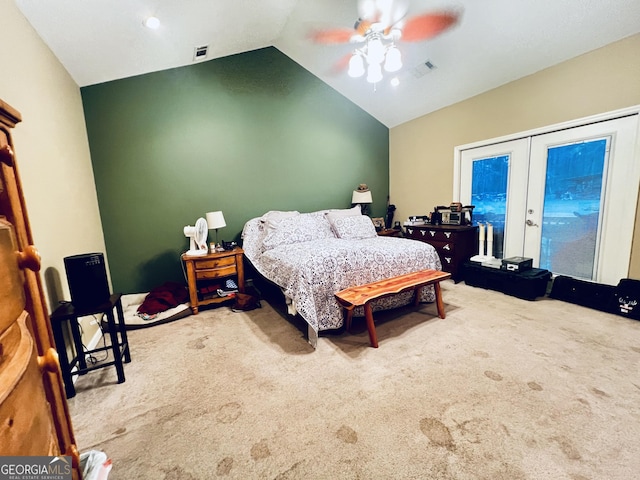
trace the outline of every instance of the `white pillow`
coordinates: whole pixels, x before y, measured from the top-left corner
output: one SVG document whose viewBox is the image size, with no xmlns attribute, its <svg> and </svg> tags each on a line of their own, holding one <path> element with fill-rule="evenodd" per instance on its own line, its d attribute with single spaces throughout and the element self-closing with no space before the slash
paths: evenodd
<svg viewBox="0 0 640 480">
<path fill-rule="evenodd" d="M 331 209 L 326 215 L 339 216 L 362 215 L 362 214 L 360 205 L 355 205 L 355 206 L 349 209 Z"/>
<path fill-rule="evenodd" d="M 315 216 L 312 214 L 300 214 L 285 218 L 278 222 L 277 225 L 268 227 L 268 232 L 263 241 L 263 246 L 265 250 L 273 249 L 279 246 L 329 238 L 336 238 L 328 221 L 322 216 Z"/>
<path fill-rule="evenodd" d="M 363 215 L 356 216 L 352 215 L 350 216 L 342 216 L 336 217 L 330 220 L 331 226 L 334 232 L 338 238 L 347 239 L 364 239 L 377 237 L 377 233 L 374 225 L 370 217 Z"/>
<path fill-rule="evenodd" d="M 290 217 L 299 215 L 301 213 L 297 211 L 270 211 L 261 216 L 261 221 L 268 226 L 275 226 L 281 221 L 286 218 L 290 218 Z"/>
</svg>

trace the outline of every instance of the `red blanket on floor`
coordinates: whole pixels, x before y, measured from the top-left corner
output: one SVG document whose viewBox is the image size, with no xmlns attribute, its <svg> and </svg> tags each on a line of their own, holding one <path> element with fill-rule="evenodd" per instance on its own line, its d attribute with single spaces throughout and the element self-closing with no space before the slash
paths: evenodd
<svg viewBox="0 0 640 480">
<path fill-rule="evenodd" d="M 138 308 L 137 312 L 150 315 L 156 314 L 177 306 L 187 301 L 189 297 L 187 288 L 182 284 L 171 282 L 167 282 L 162 285 L 151 290 L 143 302 Z"/>
</svg>

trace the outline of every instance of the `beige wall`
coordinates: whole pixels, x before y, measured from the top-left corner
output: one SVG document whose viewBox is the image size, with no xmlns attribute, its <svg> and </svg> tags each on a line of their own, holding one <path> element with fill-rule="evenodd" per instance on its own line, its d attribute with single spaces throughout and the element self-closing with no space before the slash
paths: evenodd
<svg viewBox="0 0 640 480">
<path fill-rule="evenodd" d="M 446 205 L 452 201 L 453 189 L 453 157 L 454 147 L 482 140 L 489 139 L 640 104 L 640 35 L 635 35 L 451 106 L 393 128 L 390 132 L 390 199 L 397 206 L 396 219 L 403 221 L 410 215 L 420 215 L 430 213 L 435 205 Z M 640 279 L 640 225 L 637 217 L 630 271 L 631 277 Z"/>
<path fill-rule="evenodd" d="M 63 261 L 64 256 L 92 252 L 106 252 L 98 207 L 79 87 L 31 27 L 12 0 L 0 0 L 3 44 L 0 56 L 3 71 L 0 77 L 0 98 L 21 112 L 23 120 L 16 128 L 14 134 L 15 149 L 35 243 L 42 257 L 42 276 L 50 309 L 55 306 L 58 300 L 70 298 Z"/>
</svg>

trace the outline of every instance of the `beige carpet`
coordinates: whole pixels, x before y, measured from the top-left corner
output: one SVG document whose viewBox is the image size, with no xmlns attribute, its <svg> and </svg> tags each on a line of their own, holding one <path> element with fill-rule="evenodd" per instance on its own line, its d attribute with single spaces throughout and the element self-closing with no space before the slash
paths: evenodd
<svg viewBox="0 0 640 480">
<path fill-rule="evenodd" d="M 442 285 L 448 317 L 443 320 L 436 317 L 435 304 L 377 315 L 380 349 L 370 348 L 362 320 L 355 322 L 361 333 L 322 336 L 315 351 L 308 345 L 300 328 L 263 301 L 264 309 L 234 314 L 228 307 L 214 308 L 169 324 L 130 332 L 132 363 L 125 365 L 126 382 L 118 385 L 113 367 L 86 374 L 75 383 L 79 394 L 69 402 L 80 451 L 103 449 L 114 462 L 109 479 L 458 479 L 572 479 L 634 479 L 640 476 L 640 322 L 545 298 L 532 302 L 448 281 Z"/>
</svg>

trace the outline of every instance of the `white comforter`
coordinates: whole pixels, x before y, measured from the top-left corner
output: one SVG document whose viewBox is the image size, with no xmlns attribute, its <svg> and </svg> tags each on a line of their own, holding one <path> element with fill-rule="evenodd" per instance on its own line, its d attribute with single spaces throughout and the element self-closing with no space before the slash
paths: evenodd
<svg viewBox="0 0 640 480">
<path fill-rule="evenodd" d="M 315 332 L 338 328 L 343 325 L 343 313 L 333 294 L 343 289 L 423 269 L 441 269 L 441 263 L 437 253 L 431 245 L 416 240 L 388 237 L 378 237 L 355 240 L 339 238 L 328 238 L 278 246 L 265 251 L 261 244 L 266 228 L 258 217 L 246 223 L 243 233 L 245 254 L 260 274 L 281 287 L 285 295 L 293 301 L 298 312 Z M 381 299 L 372 304 L 374 311 L 407 304 L 411 301 L 412 292 Z M 421 293 L 421 300 L 431 302 L 435 300 L 433 287 L 424 287 Z"/>
</svg>

